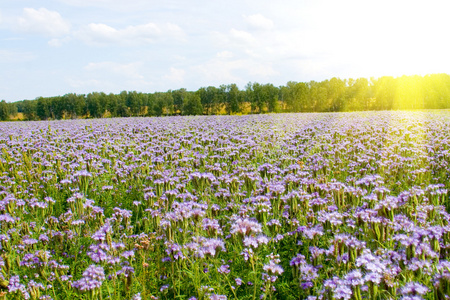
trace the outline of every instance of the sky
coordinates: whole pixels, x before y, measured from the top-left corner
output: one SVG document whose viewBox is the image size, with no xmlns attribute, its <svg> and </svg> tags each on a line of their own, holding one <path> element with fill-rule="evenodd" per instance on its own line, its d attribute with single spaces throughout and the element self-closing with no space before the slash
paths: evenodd
<svg viewBox="0 0 450 300">
<path fill-rule="evenodd" d="M 271 83 L 276 86 L 285 85 L 288 81 L 307 82 L 312 80 L 319 81 L 336 77 L 343 79 L 352 78 L 450 73 L 450 40 L 447 35 L 450 30 L 450 1 L 446 0 L 372 0 L 276 0 L 230 0 L 224 1 L 202 0 L 38 0 L 0 0 L 0 98 L 8 102 L 62 95 L 69 93 L 86 94 L 92 92 L 118 93 L 123 90 L 150 93 L 184 88 L 193 91 L 203 87 L 235 83 L 243 90 L 248 82 Z"/>
</svg>

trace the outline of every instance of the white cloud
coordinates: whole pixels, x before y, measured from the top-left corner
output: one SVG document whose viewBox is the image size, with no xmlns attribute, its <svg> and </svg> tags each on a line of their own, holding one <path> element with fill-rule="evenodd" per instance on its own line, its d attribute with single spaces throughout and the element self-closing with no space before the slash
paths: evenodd
<svg viewBox="0 0 450 300">
<path fill-rule="evenodd" d="M 96 63 L 92 62 L 85 66 L 84 69 L 89 72 L 94 74 L 111 76 L 111 75 L 133 79 L 143 79 L 143 77 L 140 73 L 139 70 L 142 64 L 138 62 L 128 63 L 119 63 L 111 61 L 106 61 L 104 62 L 98 62 Z"/>
<path fill-rule="evenodd" d="M 63 38 L 54 38 L 48 41 L 48 45 L 52 47 L 60 47 L 66 43 L 67 43 L 73 39 L 69 36 L 67 36 Z"/>
<path fill-rule="evenodd" d="M 124 11 L 131 11 L 135 10 L 144 9 L 149 5 L 149 0 L 132 0 L 134 1 L 126 0 L 56 0 L 65 4 L 77 7 L 94 7 L 101 8 L 107 10 L 114 10 L 123 12 Z"/>
<path fill-rule="evenodd" d="M 213 59 L 211 60 L 193 67 L 194 72 L 199 75 L 195 76 L 200 80 L 198 81 L 208 83 L 205 85 L 218 85 L 223 84 L 229 82 L 238 82 L 242 79 L 233 72 L 241 66 L 242 61 L 238 60 L 230 61 L 229 62 L 219 59 Z"/>
<path fill-rule="evenodd" d="M 34 60 L 37 56 L 33 53 L 25 51 L 18 51 L 4 50 L 0 49 L 0 63 L 17 63 L 28 62 Z"/>
<path fill-rule="evenodd" d="M 257 76 L 260 78 L 267 78 L 271 76 L 275 76 L 279 75 L 279 72 L 273 69 L 271 65 L 272 64 L 267 63 L 251 62 L 248 66 L 248 70 L 249 74 L 253 76 Z"/>
<path fill-rule="evenodd" d="M 230 30 L 229 36 L 231 40 L 240 44 L 252 44 L 256 42 L 256 40 L 251 33 L 242 30 L 238 30 L 233 28 L 233 29 Z"/>
<path fill-rule="evenodd" d="M 273 28 L 274 26 L 274 22 L 270 19 L 267 18 L 260 14 L 254 14 L 256 15 L 244 16 L 244 18 L 246 22 L 249 26 L 250 28 L 260 30 L 269 30 Z"/>
<path fill-rule="evenodd" d="M 71 87 L 79 89 L 80 88 L 85 89 L 85 88 L 97 90 L 98 87 L 102 87 L 107 86 L 110 84 L 107 82 L 94 79 L 83 80 L 77 79 L 69 78 L 65 80 L 67 81 L 67 82 Z"/>
<path fill-rule="evenodd" d="M 232 58 L 234 56 L 232 52 L 228 51 L 224 50 L 226 51 L 222 51 L 216 54 L 216 57 L 225 59 L 230 58 Z"/>
<path fill-rule="evenodd" d="M 280 74 L 277 71 L 273 69 L 272 64 L 268 62 L 262 63 L 259 60 L 250 58 L 246 59 L 242 59 L 238 58 L 234 59 L 230 59 L 230 57 L 217 56 L 204 63 L 193 67 L 193 71 L 197 74 L 198 79 L 212 85 L 217 85 L 229 83 L 235 83 L 243 85 L 252 80 L 266 80 L 271 76 L 276 76 Z"/>
<path fill-rule="evenodd" d="M 70 23 L 62 18 L 62 17 L 59 13 L 55 11 L 51 11 L 45 8 L 33 9 L 35 8 L 23 8 L 23 15 L 17 19 L 17 30 L 28 33 L 34 33 L 52 37 L 57 37 L 69 34 L 70 32 Z"/>
<path fill-rule="evenodd" d="M 129 26 L 123 29 L 117 29 L 108 25 L 100 23 L 91 23 L 80 30 L 74 33 L 75 37 L 89 44 L 98 45 L 106 45 L 115 44 L 127 46 L 130 45 L 136 45 L 155 42 L 159 40 L 170 39 L 170 38 L 175 39 L 182 40 L 184 36 L 183 30 L 175 24 L 169 23 L 159 25 L 154 23 L 150 23 L 133 26 Z"/>
<path fill-rule="evenodd" d="M 171 66 L 169 74 L 163 76 L 163 79 L 175 83 L 182 83 L 184 82 L 184 78 L 186 73 L 184 69 L 179 69 L 172 67 Z"/>
<path fill-rule="evenodd" d="M 105 61 L 101 62 L 91 62 L 84 66 L 81 71 L 65 78 L 67 84 L 71 87 L 81 91 L 83 93 L 88 93 L 94 91 L 102 91 L 106 93 L 118 93 L 123 90 L 146 90 L 150 83 L 145 77 L 142 72 L 142 62 L 119 63 L 112 61 Z"/>
</svg>

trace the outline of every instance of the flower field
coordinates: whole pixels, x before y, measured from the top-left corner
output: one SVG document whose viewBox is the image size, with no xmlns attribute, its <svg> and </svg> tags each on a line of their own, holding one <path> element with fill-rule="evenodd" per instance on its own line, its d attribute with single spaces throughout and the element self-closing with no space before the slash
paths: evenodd
<svg viewBox="0 0 450 300">
<path fill-rule="evenodd" d="M 338 299 L 450 299 L 450 112 L 425 112 L 384 112 L 147 118 L 136 118 L 35 122 L 0 123 L 0 268 L 0 299 Z"/>
</svg>

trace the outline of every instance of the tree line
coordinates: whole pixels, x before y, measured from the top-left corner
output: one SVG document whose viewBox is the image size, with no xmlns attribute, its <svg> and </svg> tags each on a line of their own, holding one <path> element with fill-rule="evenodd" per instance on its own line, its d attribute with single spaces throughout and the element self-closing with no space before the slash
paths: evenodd
<svg viewBox="0 0 450 300">
<path fill-rule="evenodd" d="M 202 115 L 286 112 L 330 112 L 376 110 L 419 109 L 450 109 L 450 74 L 432 74 L 424 76 L 411 76 L 370 78 L 346 79 L 334 78 L 322 81 L 298 82 L 290 81 L 284 86 L 277 87 L 272 84 L 248 83 L 243 90 L 235 84 L 203 87 L 195 91 L 188 91 L 184 88 L 162 92 L 148 93 L 124 91 L 118 94 L 98 92 L 93 92 L 86 95 L 70 93 L 62 96 L 48 97 L 39 97 L 35 99 L 8 103 L 4 100 L 0 102 L 0 120 L 7 120 L 22 112 L 24 120 L 38 120 L 84 118 L 176 115 Z"/>
</svg>

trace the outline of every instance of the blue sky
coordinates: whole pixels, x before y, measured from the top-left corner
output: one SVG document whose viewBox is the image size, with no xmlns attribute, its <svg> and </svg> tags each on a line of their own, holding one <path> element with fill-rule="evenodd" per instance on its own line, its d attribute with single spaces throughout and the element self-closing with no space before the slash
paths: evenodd
<svg viewBox="0 0 450 300">
<path fill-rule="evenodd" d="M 0 99 L 15 101 L 43 96 L 54 96 L 69 93 L 109 92 L 118 93 L 123 90 L 143 92 L 165 91 L 184 87 L 191 91 L 203 87 L 234 83 L 243 89 L 248 82 L 271 83 L 282 86 L 289 81 L 319 81 L 335 77 L 346 78 L 412 75 L 413 74 L 450 73 L 450 42 L 448 38 L 450 2 L 433 0 L 424 1 L 382 0 L 377 1 L 349 0 L 280 1 L 250 0 L 207 1 L 199 0 L 182 1 L 120 0 L 2 0 L 0 4 Z"/>
</svg>

